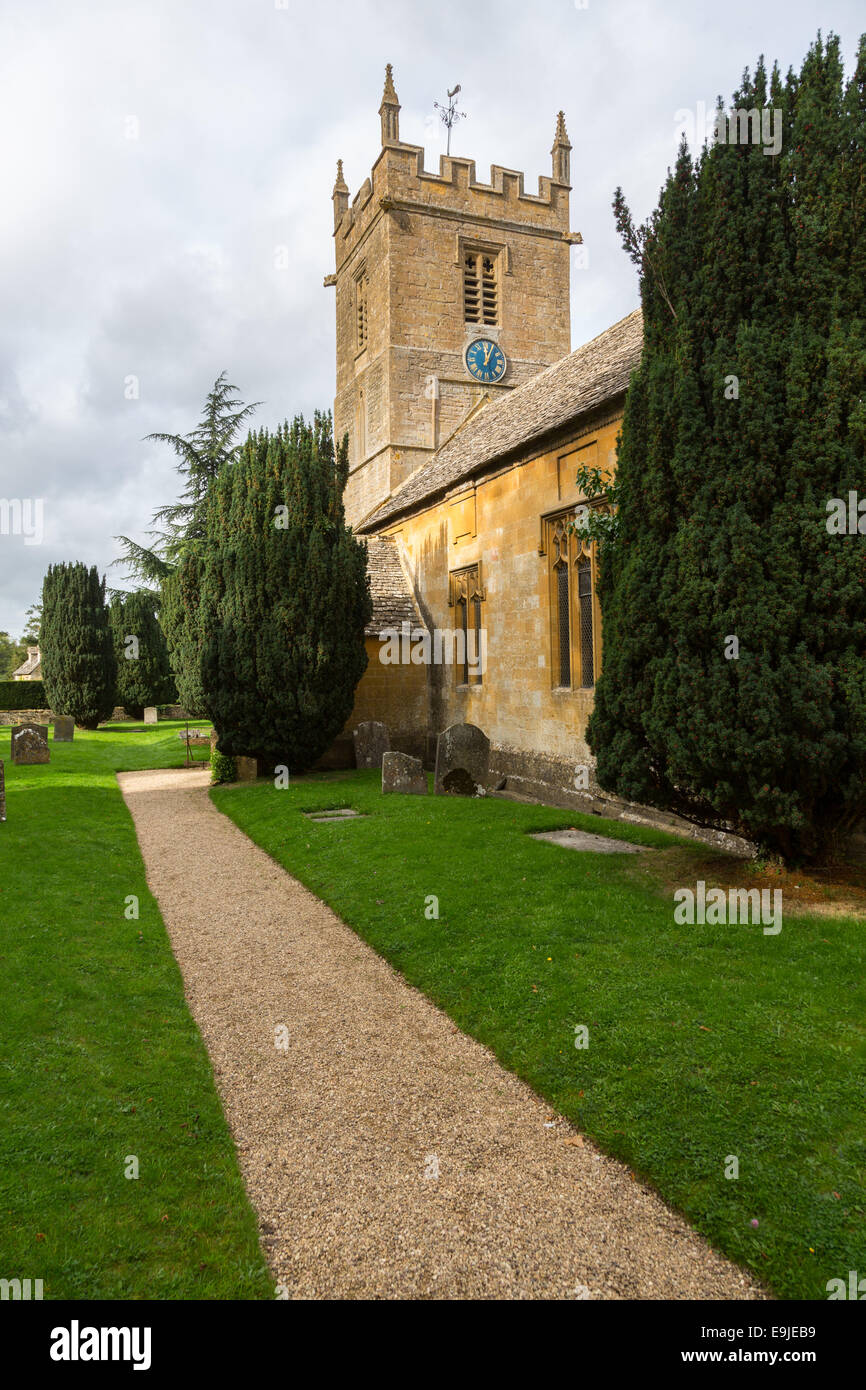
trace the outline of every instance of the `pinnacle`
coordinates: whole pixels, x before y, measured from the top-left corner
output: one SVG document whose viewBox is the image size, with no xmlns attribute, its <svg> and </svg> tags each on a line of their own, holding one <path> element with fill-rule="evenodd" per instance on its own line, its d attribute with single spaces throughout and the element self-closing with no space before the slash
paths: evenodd
<svg viewBox="0 0 866 1390">
<path fill-rule="evenodd" d="M 392 64 L 388 63 L 386 66 L 385 83 L 382 101 L 382 104 L 394 104 L 399 105 L 398 99 L 393 82 L 393 71 Z"/>
<path fill-rule="evenodd" d="M 571 149 L 571 147 L 566 128 L 565 121 L 564 112 L 560 110 L 557 117 L 557 121 L 554 145 L 564 145 Z"/>
</svg>

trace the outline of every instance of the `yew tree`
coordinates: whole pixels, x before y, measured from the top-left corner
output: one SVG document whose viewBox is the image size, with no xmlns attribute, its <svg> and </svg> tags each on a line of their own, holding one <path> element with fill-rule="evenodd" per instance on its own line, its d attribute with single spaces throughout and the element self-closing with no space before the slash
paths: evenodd
<svg viewBox="0 0 866 1390">
<path fill-rule="evenodd" d="M 643 354 L 627 394 L 618 458 L 616 527 L 603 541 L 601 559 L 604 660 L 588 734 L 601 786 L 630 799 L 671 809 L 703 825 L 728 826 L 789 862 L 833 858 L 866 809 L 866 535 L 830 523 L 839 499 L 866 495 L 866 44 L 863 38 L 847 83 L 836 37 L 812 46 L 798 74 L 747 70 L 733 99 L 734 109 L 773 109 L 782 134 L 779 152 L 731 138 L 709 142 L 694 159 L 684 143 L 648 224 L 635 228 L 620 189 L 613 204 L 623 243 L 639 268 L 644 324 Z"/>
</svg>

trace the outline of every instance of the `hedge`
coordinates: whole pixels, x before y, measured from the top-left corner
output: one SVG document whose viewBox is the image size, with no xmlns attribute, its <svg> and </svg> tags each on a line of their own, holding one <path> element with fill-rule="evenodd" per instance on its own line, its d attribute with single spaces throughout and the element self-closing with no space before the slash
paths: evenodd
<svg viewBox="0 0 866 1390">
<path fill-rule="evenodd" d="M 8 681 L 0 681 L 0 710 L 4 711 L 26 709 L 43 709 L 48 708 L 48 702 L 42 681 Z"/>
</svg>

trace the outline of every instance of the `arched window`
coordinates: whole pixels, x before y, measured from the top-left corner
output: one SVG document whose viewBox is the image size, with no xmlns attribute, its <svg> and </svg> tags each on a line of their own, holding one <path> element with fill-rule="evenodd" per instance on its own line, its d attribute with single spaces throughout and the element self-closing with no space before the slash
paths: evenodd
<svg viewBox="0 0 866 1390">
<path fill-rule="evenodd" d="M 482 611 L 481 606 L 484 596 L 481 585 L 480 564 L 474 564 L 449 575 L 449 605 L 453 607 L 455 615 L 455 630 L 458 635 L 457 652 L 455 663 L 458 684 L 479 686 L 482 682 L 483 666 L 486 655 L 486 643 L 482 633 Z"/>
<path fill-rule="evenodd" d="M 558 664 L 559 674 L 558 683 L 562 688 L 571 686 L 570 593 L 570 581 L 568 554 L 566 546 L 554 565 L 555 584 L 556 622 L 558 641 Z"/>
<path fill-rule="evenodd" d="M 592 687 L 594 683 L 593 618 L 593 599 L 592 564 L 589 556 L 581 554 L 577 561 L 578 616 L 580 647 L 580 660 L 581 686 Z"/>
<path fill-rule="evenodd" d="M 573 511 L 543 519 L 541 552 L 548 555 L 550 582 L 551 642 L 551 668 L 554 687 L 562 689 L 593 688 L 599 666 L 599 635 L 596 605 L 595 553 L 591 544 L 572 531 Z"/>
</svg>

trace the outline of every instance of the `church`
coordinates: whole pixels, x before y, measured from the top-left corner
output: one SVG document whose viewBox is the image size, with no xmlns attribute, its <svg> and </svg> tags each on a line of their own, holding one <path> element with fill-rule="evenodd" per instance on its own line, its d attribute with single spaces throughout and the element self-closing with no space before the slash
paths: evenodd
<svg viewBox="0 0 866 1390">
<path fill-rule="evenodd" d="M 575 772 L 593 763 L 584 737 L 603 656 L 595 553 L 569 526 L 582 495 L 575 478 L 581 464 L 612 472 L 626 389 L 643 347 L 640 310 L 574 352 L 570 350 L 570 254 L 583 238 L 570 228 L 570 146 L 563 112 L 556 119 L 549 174 L 529 193 L 521 172 L 493 165 L 489 182 L 479 181 L 473 160 L 441 155 L 437 174 L 425 169 L 424 149 L 399 139 L 400 106 L 389 64 L 380 109 L 381 149 L 369 176 L 352 199 L 339 161 L 333 194 L 335 269 L 324 281 L 336 294 L 335 438 L 348 434 L 350 470 L 346 493 L 347 522 L 367 542 L 374 613 L 367 634 L 368 667 L 357 689 L 353 715 L 328 756 L 329 765 L 351 764 L 352 730 L 360 720 L 379 719 L 389 726 L 392 747 L 433 761 L 437 735 L 455 721 L 477 724 L 491 740 L 491 768 L 510 790 L 543 798 L 582 785 Z M 389 660 L 394 629 L 405 634 L 458 634 L 468 640 L 451 646 L 457 659 Z M 461 655 L 483 644 L 483 663 Z"/>
</svg>

